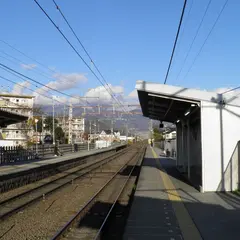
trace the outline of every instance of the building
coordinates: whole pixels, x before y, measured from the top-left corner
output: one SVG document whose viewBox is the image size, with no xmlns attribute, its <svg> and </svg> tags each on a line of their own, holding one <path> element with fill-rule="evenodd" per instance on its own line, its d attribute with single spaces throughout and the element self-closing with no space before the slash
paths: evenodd
<svg viewBox="0 0 240 240">
<path fill-rule="evenodd" d="M 220 93 L 186 88 L 161 84 L 142 81 L 137 81 L 136 87 L 143 114 L 143 116 L 156 120 L 174 123 L 176 124 L 177 154 L 176 166 L 190 181 L 194 185 L 203 192 L 214 191 L 229 191 L 239 189 L 239 183 L 240 175 L 239 170 L 240 150 L 240 99 L 239 92 L 230 91 Z"/>
<path fill-rule="evenodd" d="M 163 149 L 164 149 L 166 154 L 171 157 L 176 157 L 176 131 L 174 130 L 171 130 L 163 132 Z"/>
<path fill-rule="evenodd" d="M 71 132 L 72 130 L 72 141 L 73 143 L 78 142 L 82 142 L 83 140 L 83 134 L 85 133 L 86 129 L 86 123 L 85 118 L 75 117 L 74 116 L 70 122 L 72 125 L 70 129 L 69 126 L 69 119 L 65 118 L 61 117 L 63 118 L 57 118 L 58 122 L 58 126 L 60 126 L 63 130 L 65 134 L 65 138 L 69 139 L 68 138 L 69 134 L 69 128 Z"/>
<path fill-rule="evenodd" d="M 0 108 L 5 110 L 6 111 L 16 115 L 22 116 L 22 121 L 17 122 L 13 124 L 11 124 L 1 129 L 2 134 L 2 138 L 6 141 L 13 142 L 13 145 L 19 145 L 26 146 L 28 139 L 29 141 L 32 137 L 34 132 L 32 126 L 28 124 L 28 120 L 33 117 L 33 109 L 34 97 L 32 96 L 15 95 L 11 94 L 0 94 Z"/>
<path fill-rule="evenodd" d="M 103 130 L 99 135 L 99 139 L 112 142 L 113 141 L 120 141 L 120 132 L 116 130 L 116 132 L 114 129 L 113 134 L 111 130 Z"/>
<path fill-rule="evenodd" d="M 176 139 L 176 131 L 172 131 L 168 132 L 164 132 L 163 134 L 163 138 L 166 140 L 171 140 Z"/>
</svg>

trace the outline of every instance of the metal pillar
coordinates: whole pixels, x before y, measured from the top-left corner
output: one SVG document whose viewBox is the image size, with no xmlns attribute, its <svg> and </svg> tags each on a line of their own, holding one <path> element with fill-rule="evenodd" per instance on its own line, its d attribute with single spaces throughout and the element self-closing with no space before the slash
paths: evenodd
<svg viewBox="0 0 240 240">
<path fill-rule="evenodd" d="M 182 127 L 182 129 L 181 134 L 182 132 L 181 137 L 181 160 L 183 164 L 183 168 L 185 172 L 186 168 L 184 158 L 184 123 L 185 122 L 181 121 Z"/>
<path fill-rule="evenodd" d="M 190 121 L 188 118 L 187 125 L 187 153 L 188 167 L 188 177 L 190 180 L 190 168 L 191 170 L 190 161 Z"/>
</svg>

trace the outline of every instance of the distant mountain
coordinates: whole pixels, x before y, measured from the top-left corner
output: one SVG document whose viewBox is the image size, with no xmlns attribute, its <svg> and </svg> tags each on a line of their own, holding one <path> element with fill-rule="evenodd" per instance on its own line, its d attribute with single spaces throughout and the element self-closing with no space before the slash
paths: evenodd
<svg viewBox="0 0 240 240">
<path fill-rule="evenodd" d="M 95 115 L 87 115 L 89 114 L 84 115 L 84 112 L 82 108 L 73 108 L 73 117 L 85 117 L 88 122 L 92 120 L 92 124 L 94 124 L 96 119 L 100 119 L 99 122 L 99 129 L 100 131 L 104 129 L 110 129 L 111 127 L 111 120 L 113 117 L 110 111 L 109 112 L 109 116 L 103 115 L 105 114 Z M 133 115 L 128 115 L 122 116 L 122 119 L 128 119 L 129 130 L 134 128 L 138 131 L 143 132 L 148 131 L 149 127 L 149 119 L 139 114 L 140 115 L 137 114 Z M 114 129 L 118 129 L 123 131 L 124 133 L 126 126 L 125 128 L 126 121 L 121 120 L 117 118 L 114 123 Z M 57 106 L 56 104 L 55 109 L 55 115 L 56 117 L 64 115 L 64 108 L 61 106 Z M 41 108 L 46 114 L 51 115 L 53 111 L 52 106 L 45 106 Z M 131 112 L 136 113 L 136 112 L 141 113 L 141 110 L 137 109 L 136 109 L 131 111 Z M 68 107 L 67 109 L 66 107 L 65 116 L 68 116 Z M 89 109 L 85 110 L 89 113 L 95 113 Z M 92 125 L 92 131 L 94 126 Z M 116 115 L 118 115 L 117 113 L 116 111 Z"/>
</svg>

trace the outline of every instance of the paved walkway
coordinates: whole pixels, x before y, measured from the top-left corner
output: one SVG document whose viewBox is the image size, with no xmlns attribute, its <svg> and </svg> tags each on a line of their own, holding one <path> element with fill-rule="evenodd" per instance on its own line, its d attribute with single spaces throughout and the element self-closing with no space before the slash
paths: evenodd
<svg viewBox="0 0 240 240">
<path fill-rule="evenodd" d="M 175 167 L 175 160 L 164 158 L 159 159 L 160 151 L 156 148 L 152 150 L 149 146 L 146 153 L 135 194 L 133 203 L 127 223 L 123 240 L 162 239 L 176 240 L 181 239 L 189 240 L 208 239 L 216 239 L 220 240 L 227 239 L 240 239 L 240 229 L 239 225 L 240 207 L 240 198 L 234 194 L 212 193 L 201 193 L 192 187 L 180 174 Z"/>
<path fill-rule="evenodd" d="M 67 154 L 63 156 L 59 157 L 54 157 L 50 159 L 36 161 L 30 162 L 31 161 L 28 162 L 10 165 L 5 165 L 1 166 L 0 164 L 0 177 L 14 173 L 15 173 L 32 169 L 46 165 L 49 165 L 74 159 L 79 157 L 88 156 L 92 155 L 92 154 L 104 152 L 111 149 L 116 149 L 114 148 L 118 147 L 122 145 L 117 145 L 112 147 L 107 148 L 94 150 L 88 151 L 86 150 L 74 153 Z"/>
</svg>

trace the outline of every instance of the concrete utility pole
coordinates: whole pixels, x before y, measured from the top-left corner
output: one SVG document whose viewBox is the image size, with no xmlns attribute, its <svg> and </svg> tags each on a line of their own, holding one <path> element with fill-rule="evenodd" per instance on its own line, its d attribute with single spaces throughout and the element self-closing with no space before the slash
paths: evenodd
<svg viewBox="0 0 240 240">
<path fill-rule="evenodd" d="M 70 104 L 69 109 L 69 133 L 68 140 L 68 144 L 72 144 L 72 104 Z"/>
<path fill-rule="evenodd" d="M 98 133 L 100 134 L 99 124 L 99 120 L 97 120 L 97 125 Z"/>
<path fill-rule="evenodd" d="M 55 107 L 54 99 L 54 95 L 53 98 L 53 106 L 52 104 L 53 110 L 53 117 L 52 115 L 53 119 L 52 121 L 53 121 L 52 125 L 53 123 L 53 144 L 55 144 L 55 120 L 54 122 L 55 118 L 55 111 L 54 113 L 55 109 L 54 105 Z"/>
<path fill-rule="evenodd" d="M 43 145 L 44 139 L 44 117 L 42 114 L 42 128 L 41 139 Z"/>
<path fill-rule="evenodd" d="M 37 125 L 38 119 L 35 119 L 35 123 L 36 135 L 36 154 L 38 154 L 38 136 Z"/>
<path fill-rule="evenodd" d="M 90 121 L 89 130 L 91 136 L 91 120 L 90 119 L 89 123 Z"/>
</svg>

